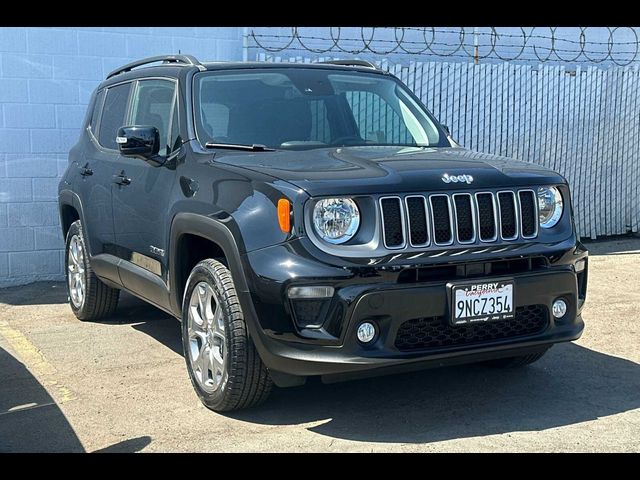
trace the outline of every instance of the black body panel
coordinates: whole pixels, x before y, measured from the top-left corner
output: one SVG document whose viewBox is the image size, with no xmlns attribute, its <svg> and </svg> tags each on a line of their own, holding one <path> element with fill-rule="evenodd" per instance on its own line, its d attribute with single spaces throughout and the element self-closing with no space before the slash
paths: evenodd
<svg viewBox="0 0 640 480">
<path fill-rule="evenodd" d="M 204 147 L 195 136 L 192 100 L 193 75 L 201 71 L 227 69 L 317 68 L 372 73 L 370 68 L 333 65 L 287 65 L 248 63 L 186 65 L 178 63 L 123 71 L 103 82 L 96 91 L 145 78 L 166 78 L 176 80 L 180 142 L 162 165 L 141 159 L 121 156 L 118 151 L 102 147 L 90 128 L 91 114 L 87 115 L 81 139 L 69 154 L 69 166 L 59 186 L 60 211 L 71 207 L 83 223 L 93 269 L 107 284 L 127 290 L 180 319 L 186 266 L 199 252 L 185 251 L 186 239 L 206 240 L 231 271 L 251 336 L 277 384 L 296 384 L 295 376 L 322 375 L 329 381 L 349 378 L 353 374 L 379 373 L 525 354 L 550 344 L 577 339 L 584 328 L 580 313 L 586 294 L 587 269 L 578 275 L 574 264 L 588 255 L 576 237 L 568 184 L 561 175 L 537 165 L 470 151 L 456 146 L 437 148 L 373 146 L 319 148 L 305 151 L 241 151 Z M 470 206 L 465 204 L 468 245 L 403 247 L 398 249 L 370 248 L 370 255 L 324 245 L 309 232 L 309 206 L 320 196 L 351 196 L 363 199 L 363 222 L 373 222 L 381 196 L 497 192 L 557 185 L 565 202 L 565 211 L 557 227 L 512 241 L 498 239 L 492 244 L 471 236 Z M 542 306 L 548 314 L 548 323 L 535 333 L 437 349 L 398 349 L 395 337 L 405 323 L 419 318 L 448 317 L 447 284 L 455 281 L 498 278 L 514 279 L 517 307 Z M 288 298 L 287 291 L 293 285 L 322 285 L 335 287 L 335 296 L 312 307 L 321 322 L 318 328 L 307 328 L 301 318 L 305 311 Z M 364 320 L 374 321 L 380 330 L 374 343 L 365 347 L 355 339 L 355 328 Z M 277 207 L 279 199 L 287 199 L 292 205 L 292 230 L 288 234 L 279 229 Z M 568 301 L 569 311 L 563 321 L 555 321 L 550 313 L 551 303 L 560 296 Z M 415 231 L 410 243 L 428 243 L 427 224 L 414 219 Z M 446 183 L 443 174 L 470 176 L 474 183 Z M 480 234 L 487 238 L 499 235 L 496 225 L 488 225 Z M 490 219 L 494 211 L 483 203 L 483 215 Z M 369 224 L 361 235 L 377 233 Z M 528 200 L 524 207 L 531 213 L 535 206 Z M 521 227 L 532 233 L 532 224 Z"/>
</svg>

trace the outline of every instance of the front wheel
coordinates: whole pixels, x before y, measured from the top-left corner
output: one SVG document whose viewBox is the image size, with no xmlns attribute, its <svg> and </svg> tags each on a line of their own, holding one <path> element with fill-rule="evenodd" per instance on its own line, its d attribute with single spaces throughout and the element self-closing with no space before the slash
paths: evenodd
<svg viewBox="0 0 640 480">
<path fill-rule="evenodd" d="M 195 390 L 203 404 L 214 411 L 228 411 L 251 407 L 262 403 L 268 396 L 272 387 L 272 381 L 266 368 L 262 362 L 249 335 L 230 272 L 224 265 L 214 259 L 206 259 L 197 264 L 192 271 L 187 282 L 182 309 L 182 334 L 184 354 L 190 378 Z"/>
</svg>

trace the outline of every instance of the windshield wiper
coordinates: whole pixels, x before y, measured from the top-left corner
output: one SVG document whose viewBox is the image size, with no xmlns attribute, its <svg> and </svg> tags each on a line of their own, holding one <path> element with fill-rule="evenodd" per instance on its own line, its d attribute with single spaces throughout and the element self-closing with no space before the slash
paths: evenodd
<svg viewBox="0 0 640 480">
<path fill-rule="evenodd" d="M 260 144 L 245 145 L 239 144 L 229 144 L 208 142 L 205 145 L 206 148 L 211 148 L 232 149 L 236 150 L 257 151 L 275 151 L 275 149 L 267 147 L 267 146 Z"/>
</svg>

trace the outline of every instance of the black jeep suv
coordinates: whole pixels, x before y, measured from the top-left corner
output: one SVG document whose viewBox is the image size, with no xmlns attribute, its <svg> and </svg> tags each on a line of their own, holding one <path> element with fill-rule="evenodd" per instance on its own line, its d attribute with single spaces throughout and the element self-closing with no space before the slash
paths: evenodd
<svg viewBox="0 0 640 480">
<path fill-rule="evenodd" d="M 59 186 L 60 219 L 66 240 L 66 270 L 71 308 L 80 320 L 93 320 L 113 314 L 122 288 L 181 320 L 186 366 L 196 392 L 207 407 L 221 412 L 255 405 L 267 397 L 272 387 L 300 385 L 311 375 L 328 382 L 405 370 L 479 361 L 496 366 L 519 366 L 538 360 L 553 343 L 578 339 L 583 329 L 581 314 L 587 284 L 587 252 L 576 236 L 569 188 L 563 176 L 540 166 L 463 149 L 397 78 L 362 61 L 338 61 L 314 64 L 202 63 L 187 54 L 148 58 L 113 71 L 93 94 L 80 139 L 69 153 L 69 166 Z"/>
</svg>

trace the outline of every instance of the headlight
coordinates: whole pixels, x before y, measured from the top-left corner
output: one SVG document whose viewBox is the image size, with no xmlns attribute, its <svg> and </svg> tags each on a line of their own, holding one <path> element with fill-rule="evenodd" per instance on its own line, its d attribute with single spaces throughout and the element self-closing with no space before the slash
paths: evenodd
<svg viewBox="0 0 640 480">
<path fill-rule="evenodd" d="M 313 215 L 313 221 L 316 231 L 324 241 L 334 244 L 340 244 L 346 242 L 354 236 L 358 229 L 360 221 L 360 216 L 358 208 L 355 202 L 349 198 L 329 198 L 318 201 L 314 208 Z"/>
<path fill-rule="evenodd" d="M 563 202 L 561 192 L 555 187 L 540 187 L 537 192 L 539 212 L 539 223 L 542 228 L 551 228 L 557 224 L 562 215 L 563 209 Z"/>
</svg>

